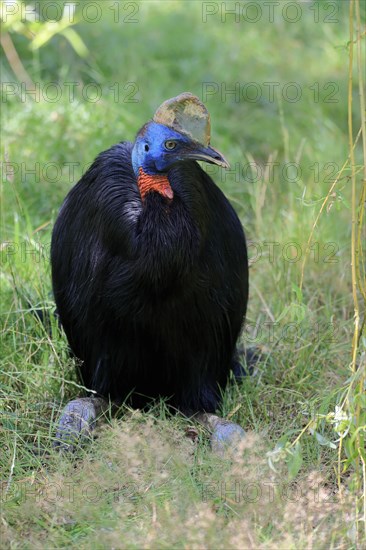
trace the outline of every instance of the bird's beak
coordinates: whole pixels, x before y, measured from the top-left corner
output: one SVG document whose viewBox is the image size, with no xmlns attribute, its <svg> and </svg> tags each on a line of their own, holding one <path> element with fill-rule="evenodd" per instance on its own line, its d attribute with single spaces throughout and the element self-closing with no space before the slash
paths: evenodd
<svg viewBox="0 0 366 550">
<path fill-rule="evenodd" d="M 187 159 L 204 161 L 213 164 L 220 166 L 227 169 L 231 167 L 223 155 L 212 147 L 210 146 L 205 146 L 198 144 L 191 150 L 184 153 L 184 158 Z"/>
</svg>

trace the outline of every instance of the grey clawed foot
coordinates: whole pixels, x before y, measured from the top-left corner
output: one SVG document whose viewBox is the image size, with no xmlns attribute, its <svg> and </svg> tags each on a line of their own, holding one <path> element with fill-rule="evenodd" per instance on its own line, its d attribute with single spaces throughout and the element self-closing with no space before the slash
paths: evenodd
<svg viewBox="0 0 366 550">
<path fill-rule="evenodd" d="M 91 439 L 93 430 L 94 430 L 98 416 L 109 409 L 109 403 L 104 399 L 99 397 L 93 398 L 78 398 L 69 402 L 65 407 L 62 412 L 58 425 L 54 447 L 61 451 L 73 452 L 77 446 L 82 444 Z M 246 436 L 245 432 L 239 425 L 224 419 L 216 415 L 204 412 L 195 414 L 194 418 L 204 426 L 211 432 L 211 443 L 212 451 L 219 456 L 226 457 L 232 453 Z"/>
<path fill-rule="evenodd" d="M 109 406 L 108 402 L 102 398 L 78 398 L 69 402 L 65 407 L 62 412 L 58 425 L 54 447 L 63 451 L 73 452 L 77 445 L 83 444 L 87 440 L 91 438 L 98 417 L 102 412 L 107 410 Z"/>
<path fill-rule="evenodd" d="M 222 457 L 226 457 L 234 452 L 240 442 L 245 438 L 246 434 L 244 430 L 237 424 L 221 418 L 216 415 L 208 413 L 196 413 L 195 418 L 211 432 L 211 438 L 210 436 L 212 451 L 216 454 Z"/>
</svg>

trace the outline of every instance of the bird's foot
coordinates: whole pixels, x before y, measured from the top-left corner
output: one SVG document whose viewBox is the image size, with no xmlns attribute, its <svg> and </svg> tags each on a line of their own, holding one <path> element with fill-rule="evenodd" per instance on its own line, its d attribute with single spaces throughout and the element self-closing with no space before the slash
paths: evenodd
<svg viewBox="0 0 366 550">
<path fill-rule="evenodd" d="M 226 457 L 231 454 L 236 450 L 239 443 L 245 438 L 246 434 L 244 430 L 237 424 L 221 418 L 216 415 L 207 413 L 199 413 L 194 417 L 211 432 L 211 438 L 210 436 L 212 451 L 216 454 L 222 457 Z"/>
<path fill-rule="evenodd" d="M 78 398 L 69 402 L 65 407 L 62 412 L 58 425 L 54 447 L 59 450 L 71 452 L 75 450 L 77 445 L 83 444 L 87 440 L 91 438 L 98 417 L 103 411 L 107 410 L 109 405 L 107 401 L 99 397 L 93 398 L 85 397 L 87 398 Z"/>
</svg>

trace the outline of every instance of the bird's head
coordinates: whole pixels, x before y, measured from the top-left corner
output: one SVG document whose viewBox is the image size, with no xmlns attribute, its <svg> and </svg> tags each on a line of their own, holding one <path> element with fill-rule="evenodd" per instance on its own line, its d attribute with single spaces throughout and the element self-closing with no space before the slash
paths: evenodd
<svg viewBox="0 0 366 550">
<path fill-rule="evenodd" d="M 146 172 L 152 174 L 164 173 L 175 163 L 187 160 L 200 160 L 215 164 L 227 168 L 229 167 L 228 163 L 220 153 L 210 146 L 202 144 L 196 141 L 188 136 L 162 124 L 151 121 L 141 129 L 136 138 L 133 149 L 132 158 L 134 170 L 137 176 L 140 166 Z"/>
<path fill-rule="evenodd" d="M 134 171 L 139 184 L 142 197 L 149 191 L 156 191 L 170 199 L 174 198 L 173 193 L 167 178 L 166 173 L 172 165 L 189 160 L 199 160 L 218 165 L 225 168 L 230 167 L 222 154 L 210 146 L 210 118 L 207 110 L 197 97 L 189 93 L 185 93 L 164 102 L 155 113 L 153 120 L 144 125 L 137 135 L 132 149 L 132 162 Z"/>
</svg>

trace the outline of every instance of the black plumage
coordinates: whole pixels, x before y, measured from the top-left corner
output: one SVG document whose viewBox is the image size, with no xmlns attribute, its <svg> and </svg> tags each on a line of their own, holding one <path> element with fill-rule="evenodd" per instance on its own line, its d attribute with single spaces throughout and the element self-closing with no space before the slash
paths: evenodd
<svg viewBox="0 0 366 550">
<path fill-rule="evenodd" d="M 151 192 L 142 200 L 131 160 L 132 143 L 122 142 L 101 153 L 65 199 L 54 227 L 51 252 L 53 289 L 58 312 L 72 351 L 82 361 L 81 372 L 85 386 L 117 402 L 127 399 L 133 406 L 142 407 L 152 398 L 165 397 L 172 406 L 187 413 L 203 410 L 214 413 L 220 401 L 220 389 L 225 387 L 229 372 L 236 362 L 236 345 L 245 315 L 248 295 L 248 271 L 246 246 L 242 226 L 234 210 L 219 188 L 195 161 L 177 162 L 166 171 L 175 198 L 169 201 L 157 192 Z"/>
</svg>

